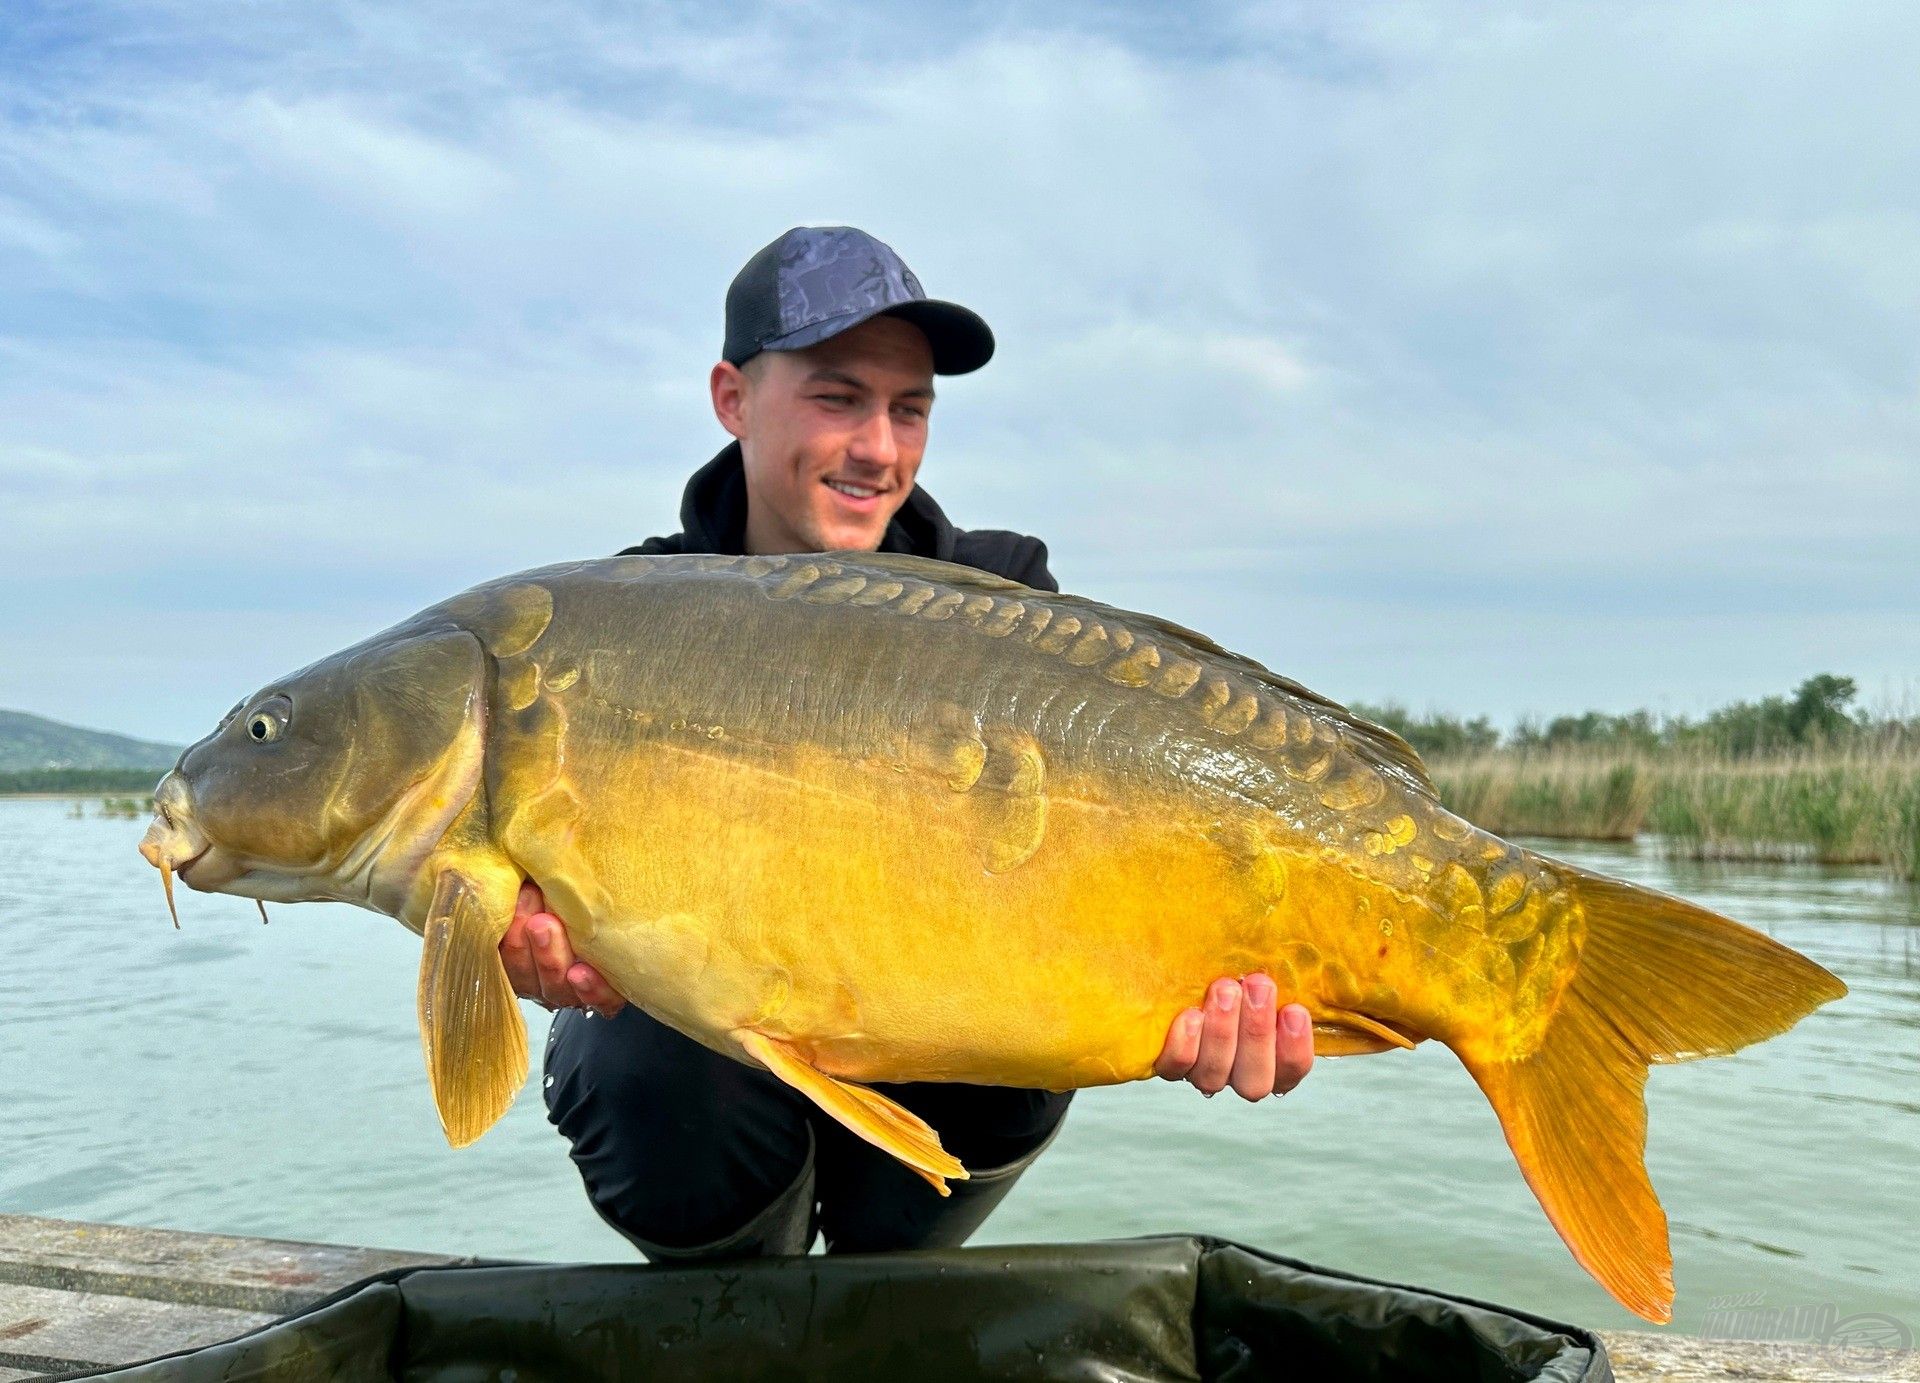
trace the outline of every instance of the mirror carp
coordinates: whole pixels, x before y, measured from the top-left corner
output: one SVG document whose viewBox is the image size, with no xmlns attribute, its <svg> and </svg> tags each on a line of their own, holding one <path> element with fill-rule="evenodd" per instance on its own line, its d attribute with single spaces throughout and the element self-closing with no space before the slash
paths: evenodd
<svg viewBox="0 0 1920 1383">
<path fill-rule="evenodd" d="M 342 900 L 393 916 L 424 938 L 417 1007 L 431 1091 L 450 1142 L 468 1144 L 500 1117 L 526 1078 L 526 1028 L 497 951 L 524 879 L 538 884 L 578 951 L 631 1002 L 716 1051 L 765 1068 L 937 1187 L 967 1174 L 928 1125 L 866 1083 L 942 1080 L 1064 1090 L 1147 1078 L 1172 1020 L 1218 976 L 1264 972 L 1313 1014 L 1316 1053 L 1341 1056 L 1444 1043 L 1490 1100 L 1526 1180 L 1575 1256 L 1621 1303 L 1651 1320 L 1668 1320 L 1673 1292 L 1666 1220 L 1643 1165 L 1648 1065 L 1725 1053 L 1781 1032 L 1846 987 L 1796 951 L 1698 906 L 1513 846 L 1447 811 L 1409 745 L 1321 696 L 1170 622 L 929 560 L 867 552 L 795 556 L 629 556 L 556 565 L 485 583 L 266 687 L 240 703 L 163 778 L 143 852 L 168 882 L 269 901 Z"/>
</svg>

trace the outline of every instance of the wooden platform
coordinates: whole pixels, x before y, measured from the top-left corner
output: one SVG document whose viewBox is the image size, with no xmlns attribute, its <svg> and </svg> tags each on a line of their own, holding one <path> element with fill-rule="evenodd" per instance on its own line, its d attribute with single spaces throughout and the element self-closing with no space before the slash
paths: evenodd
<svg viewBox="0 0 1920 1383">
<path fill-rule="evenodd" d="M 225 1236 L 0 1215 L 0 1383 L 83 1369 L 100 1369 L 227 1339 L 294 1311 L 362 1277 L 399 1267 L 471 1261 L 430 1254 Z M 1602 1332 L 1622 1383 L 1920 1383 L 1920 1352 L 1826 1348 L 1817 1345 L 1695 1338 L 1670 1334 Z"/>
<path fill-rule="evenodd" d="M 397 1267 L 463 1261 L 435 1255 L 0 1215 L 0 1381 L 129 1363 L 233 1337 L 300 1308 L 358 1279 Z"/>
<path fill-rule="evenodd" d="M 1814 1344 L 1725 1339 L 1705 1339 L 1674 1334 L 1600 1331 L 1620 1383 L 1878 1383 L 1920 1381 L 1920 1351 L 1833 1347 Z"/>
</svg>

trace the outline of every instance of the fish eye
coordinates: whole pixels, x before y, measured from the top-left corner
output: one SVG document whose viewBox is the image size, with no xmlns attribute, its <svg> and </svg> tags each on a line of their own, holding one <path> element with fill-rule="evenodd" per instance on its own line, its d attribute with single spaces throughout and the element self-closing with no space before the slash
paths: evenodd
<svg viewBox="0 0 1920 1383">
<path fill-rule="evenodd" d="M 291 706 L 285 697 L 277 697 L 263 705 L 246 718 L 245 731 L 249 738 L 257 743 L 268 743 L 279 739 L 285 730 L 290 719 Z"/>
</svg>

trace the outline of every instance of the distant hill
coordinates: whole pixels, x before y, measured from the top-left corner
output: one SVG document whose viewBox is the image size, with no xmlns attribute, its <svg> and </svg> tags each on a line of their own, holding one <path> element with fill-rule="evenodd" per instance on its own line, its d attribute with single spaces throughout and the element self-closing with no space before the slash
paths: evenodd
<svg viewBox="0 0 1920 1383">
<path fill-rule="evenodd" d="M 164 770 L 176 762 L 182 746 L 144 741 L 117 734 L 70 726 L 29 713 L 0 709 L 0 773 L 62 768 L 93 769 Z"/>
</svg>

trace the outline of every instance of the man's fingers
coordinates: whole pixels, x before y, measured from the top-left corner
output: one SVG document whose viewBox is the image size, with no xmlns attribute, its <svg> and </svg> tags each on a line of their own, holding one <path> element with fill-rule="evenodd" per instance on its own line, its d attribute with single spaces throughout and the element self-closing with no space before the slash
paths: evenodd
<svg viewBox="0 0 1920 1383">
<path fill-rule="evenodd" d="M 529 881 L 523 881 L 517 897 L 514 916 L 500 944 L 500 955 L 512 989 L 519 996 L 541 1002 L 546 1002 L 534 956 L 533 943 L 528 931 L 528 923 L 531 917 L 544 911 L 544 901 L 540 889 Z"/>
<path fill-rule="evenodd" d="M 607 1018 L 611 1018 L 625 1006 L 626 1000 L 611 987 L 593 966 L 584 962 L 577 962 L 569 969 L 567 977 L 580 1004 Z"/>
<path fill-rule="evenodd" d="M 1311 1016 L 1304 1006 L 1290 1003 L 1281 1011 L 1275 1044 L 1274 1093 L 1284 1094 L 1295 1088 L 1310 1070 L 1314 1057 Z"/>
<path fill-rule="evenodd" d="M 538 975 L 534 964 L 531 945 L 524 918 L 516 917 L 509 927 L 500 944 L 500 955 L 512 989 L 519 996 L 538 1000 L 541 994 Z"/>
<path fill-rule="evenodd" d="M 499 946 L 502 960 L 514 992 L 551 1008 L 584 1007 L 611 1018 L 626 1002 L 591 966 L 576 959 L 560 919 L 545 911 L 544 893 L 530 881 L 523 881 L 516 902 L 515 916 Z"/>
<path fill-rule="evenodd" d="M 1243 983 L 1237 1047 L 1232 1062 L 1229 1083 L 1237 1094 L 1250 1102 L 1263 1099 L 1274 1092 L 1276 1064 L 1276 991 L 1272 980 L 1261 973 L 1247 976 Z"/>
<path fill-rule="evenodd" d="M 1171 1025 L 1161 1053 L 1156 1060 L 1153 1071 L 1162 1078 L 1169 1080 L 1181 1080 L 1188 1074 L 1198 1056 L 1204 1017 L 1199 1009 L 1190 1008 L 1180 1012 Z"/>
<path fill-rule="evenodd" d="M 1291 1091 L 1305 1077 L 1313 1062 L 1312 1018 L 1305 1007 L 1294 1003 L 1276 1011 L 1277 989 L 1270 977 L 1257 973 L 1240 982 L 1224 977 L 1210 986 L 1203 1009 L 1186 1009 L 1174 1019 L 1153 1070 L 1165 1080 L 1185 1079 L 1209 1095 L 1229 1086 L 1250 1102 Z"/>
<path fill-rule="evenodd" d="M 532 938 L 541 1001 L 554 1006 L 572 1006 L 577 1002 L 566 974 L 575 962 L 563 925 L 550 914 L 540 914 L 529 920 L 526 926 Z"/>
<path fill-rule="evenodd" d="M 1215 981 L 1209 990 L 1205 1008 L 1199 1055 L 1186 1079 L 1210 1096 L 1225 1087 L 1233 1066 L 1237 1044 L 1239 1010 L 1241 1003 L 1241 987 L 1238 981 L 1225 978 Z"/>
</svg>

